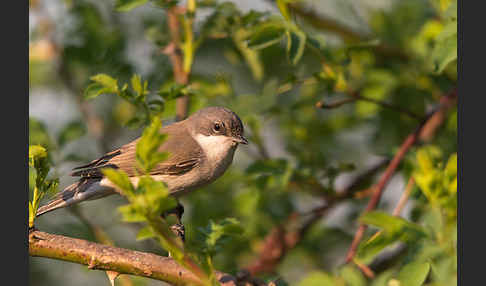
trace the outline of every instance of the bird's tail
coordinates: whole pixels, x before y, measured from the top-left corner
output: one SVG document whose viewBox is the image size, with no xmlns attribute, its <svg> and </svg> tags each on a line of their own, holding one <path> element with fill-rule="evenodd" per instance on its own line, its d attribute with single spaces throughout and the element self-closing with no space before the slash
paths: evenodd
<svg viewBox="0 0 486 286">
<path fill-rule="evenodd" d="M 45 205 L 40 207 L 37 211 L 36 216 L 37 217 L 48 212 L 75 204 L 86 200 L 90 200 L 100 198 L 114 193 L 114 190 L 106 187 L 100 186 L 100 179 L 88 179 L 86 178 L 79 181 L 70 185 L 56 195 L 56 197 L 54 198 Z"/>
</svg>

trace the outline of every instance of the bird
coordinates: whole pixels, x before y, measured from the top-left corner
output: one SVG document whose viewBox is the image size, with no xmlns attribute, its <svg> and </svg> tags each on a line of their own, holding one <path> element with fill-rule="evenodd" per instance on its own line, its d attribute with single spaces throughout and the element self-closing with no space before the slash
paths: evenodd
<svg viewBox="0 0 486 286">
<path fill-rule="evenodd" d="M 177 198 L 211 183 L 224 174 L 233 161 L 234 154 L 239 144 L 248 144 L 248 140 L 244 136 L 244 128 L 241 120 L 236 113 L 225 107 L 214 106 L 201 109 L 184 120 L 173 123 L 162 127 L 159 132 L 167 134 L 167 138 L 159 148 L 159 152 L 168 152 L 168 158 L 154 167 L 149 174 L 154 180 L 164 182 L 167 186 L 170 195 Z M 128 176 L 133 185 L 137 185 L 139 178 L 136 169 L 136 145 L 140 137 L 131 142 L 94 160 L 87 164 L 74 168 L 71 176 L 79 177 L 78 181 L 66 187 L 51 200 L 39 208 L 36 213 L 37 217 L 57 209 L 67 207 L 81 202 L 98 199 L 115 194 L 121 194 L 115 185 L 104 176 L 101 170 L 105 168 L 113 168 L 124 171 Z"/>
</svg>

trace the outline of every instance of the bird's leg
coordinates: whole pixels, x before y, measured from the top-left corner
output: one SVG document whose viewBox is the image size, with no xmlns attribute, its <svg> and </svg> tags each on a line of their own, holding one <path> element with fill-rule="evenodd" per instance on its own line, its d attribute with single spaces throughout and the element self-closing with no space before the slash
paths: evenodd
<svg viewBox="0 0 486 286">
<path fill-rule="evenodd" d="M 177 201 L 177 206 L 174 208 L 163 213 L 161 217 L 165 218 L 170 215 L 175 215 L 176 217 L 176 223 L 171 226 L 171 229 L 173 233 L 177 236 L 181 238 L 182 242 L 186 241 L 185 240 L 185 228 L 181 221 L 183 213 L 184 213 L 184 208 L 182 204 L 181 205 L 179 201 Z"/>
</svg>

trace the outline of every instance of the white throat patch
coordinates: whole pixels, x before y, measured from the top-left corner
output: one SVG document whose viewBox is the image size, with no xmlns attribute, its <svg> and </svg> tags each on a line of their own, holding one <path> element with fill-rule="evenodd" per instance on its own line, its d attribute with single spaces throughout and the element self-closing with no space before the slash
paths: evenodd
<svg viewBox="0 0 486 286">
<path fill-rule="evenodd" d="M 214 179 L 222 175 L 226 170 L 232 162 L 234 153 L 237 145 L 232 139 L 226 136 L 206 136 L 201 134 L 197 134 L 194 138 L 202 148 L 207 158 L 208 163 L 212 165 L 212 171 Z"/>
<path fill-rule="evenodd" d="M 198 134 L 194 138 L 199 144 L 203 150 L 209 161 L 214 163 L 219 162 L 226 159 L 229 154 L 232 158 L 234 150 L 236 146 L 235 142 L 229 137 L 225 136 L 209 136 Z"/>
</svg>

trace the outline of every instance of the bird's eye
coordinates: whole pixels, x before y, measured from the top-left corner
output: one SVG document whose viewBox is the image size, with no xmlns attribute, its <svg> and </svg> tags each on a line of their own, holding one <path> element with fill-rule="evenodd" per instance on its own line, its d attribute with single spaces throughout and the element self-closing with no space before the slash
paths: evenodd
<svg viewBox="0 0 486 286">
<path fill-rule="evenodd" d="M 217 132 L 221 130 L 221 125 L 219 123 L 215 123 L 213 127 L 214 130 L 217 131 Z"/>
</svg>

